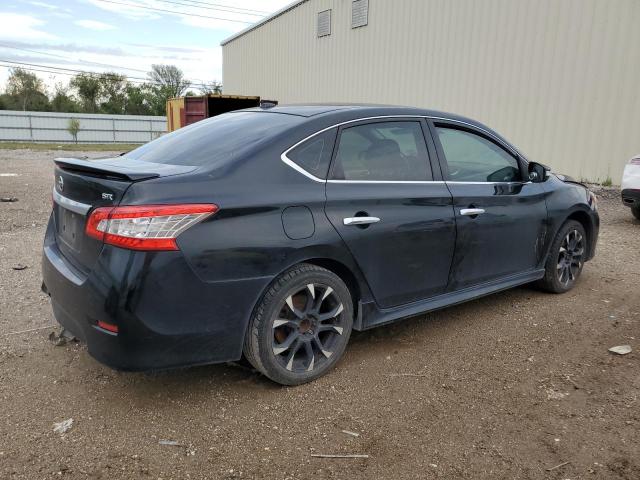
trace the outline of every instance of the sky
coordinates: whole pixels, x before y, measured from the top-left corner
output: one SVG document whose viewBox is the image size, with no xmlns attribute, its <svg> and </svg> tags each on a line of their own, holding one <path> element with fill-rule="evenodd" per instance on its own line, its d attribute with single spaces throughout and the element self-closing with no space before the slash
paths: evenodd
<svg viewBox="0 0 640 480">
<path fill-rule="evenodd" d="M 15 62 L 33 64 L 24 68 L 47 70 L 52 68 L 97 72 L 114 71 L 128 76 L 135 82 L 145 78 L 152 64 L 172 64 L 181 68 L 196 90 L 198 84 L 215 80 L 222 81 L 222 53 L 220 41 L 258 21 L 265 16 L 289 4 L 293 0 L 0 0 L 0 91 L 4 89 L 10 66 L 19 66 Z M 34 70 L 51 91 L 57 82 L 67 83 L 71 76 Z"/>
</svg>

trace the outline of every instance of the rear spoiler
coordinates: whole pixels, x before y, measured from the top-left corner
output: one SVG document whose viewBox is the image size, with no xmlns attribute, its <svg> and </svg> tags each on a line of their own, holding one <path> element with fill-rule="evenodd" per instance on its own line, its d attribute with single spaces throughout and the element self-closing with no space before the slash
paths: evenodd
<svg viewBox="0 0 640 480">
<path fill-rule="evenodd" d="M 195 170 L 196 167 L 164 164 L 160 164 L 136 160 L 120 157 L 96 160 L 89 160 L 73 158 L 60 158 L 54 159 L 55 164 L 60 168 L 67 171 L 88 174 L 116 180 L 134 181 L 133 182 L 165 176 L 186 173 Z"/>
</svg>

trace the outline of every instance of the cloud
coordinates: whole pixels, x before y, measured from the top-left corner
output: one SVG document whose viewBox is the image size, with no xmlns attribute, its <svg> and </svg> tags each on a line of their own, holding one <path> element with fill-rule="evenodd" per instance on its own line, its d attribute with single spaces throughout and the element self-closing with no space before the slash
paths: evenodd
<svg viewBox="0 0 640 480">
<path fill-rule="evenodd" d="M 49 10 L 57 10 L 61 8 L 58 6 L 43 2 L 37 1 L 31 1 L 30 4 L 38 7 L 45 8 Z"/>
<path fill-rule="evenodd" d="M 49 51 L 76 53 L 80 52 L 119 56 L 128 54 L 121 47 L 108 47 L 92 45 L 82 45 L 75 43 L 65 43 L 67 44 L 39 42 L 37 41 L 31 42 L 25 41 L 3 40 L 0 43 L 0 48 L 5 47 L 12 49 L 22 50 L 27 49 L 37 49 Z M 34 54 L 39 52 L 30 52 Z"/>
<path fill-rule="evenodd" d="M 84 19 L 82 20 L 78 20 L 74 22 L 77 25 L 84 28 L 92 30 L 100 31 L 104 31 L 118 29 L 115 26 L 95 20 Z"/>
<path fill-rule="evenodd" d="M 47 23 L 32 16 L 14 13 L 0 12 L 0 24 L 2 27 L 0 30 L 0 38 L 7 39 L 49 40 L 57 38 L 56 36 L 38 28 Z"/>
<path fill-rule="evenodd" d="M 182 53 L 200 53 L 206 51 L 202 48 L 196 48 L 180 47 L 161 45 L 156 45 L 141 43 L 128 43 L 125 45 L 136 47 L 149 48 L 156 49 L 164 51 L 168 51 Z"/>
<path fill-rule="evenodd" d="M 131 20 L 147 20 L 160 18 L 160 15 L 148 10 L 135 7 L 135 4 L 127 1 L 121 2 L 118 0 L 113 0 L 117 3 L 102 2 L 98 0 L 84 0 L 97 8 L 117 14 Z"/>
<path fill-rule="evenodd" d="M 206 29 L 221 30 L 232 33 L 239 31 L 259 21 L 270 12 L 274 12 L 286 5 L 290 4 L 290 0 L 245 0 L 241 6 L 214 4 L 205 4 L 191 5 L 180 2 L 175 4 L 161 0 L 138 0 L 135 4 L 127 0 L 84 0 L 98 8 L 115 13 L 130 19 L 157 19 L 163 17 L 178 17 L 181 23 L 188 26 Z"/>
</svg>

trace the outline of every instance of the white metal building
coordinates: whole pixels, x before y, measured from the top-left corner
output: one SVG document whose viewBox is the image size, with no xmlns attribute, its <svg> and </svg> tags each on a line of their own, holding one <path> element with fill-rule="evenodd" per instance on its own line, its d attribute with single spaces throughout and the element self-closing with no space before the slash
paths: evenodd
<svg viewBox="0 0 640 480">
<path fill-rule="evenodd" d="M 640 151 L 640 0 L 300 0 L 241 32 L 223 41 L 223 85 L 225 94 L 257 95 L 284 103 L 327 102 L 360 102 L 408 105 L 443 110 L 472 117 L 499 131 L 532 159 L 552 166 L 554 170 L 582 179 L 602 181 L 609 177 L 618 184 L 625 162 Z"/>
</svg>

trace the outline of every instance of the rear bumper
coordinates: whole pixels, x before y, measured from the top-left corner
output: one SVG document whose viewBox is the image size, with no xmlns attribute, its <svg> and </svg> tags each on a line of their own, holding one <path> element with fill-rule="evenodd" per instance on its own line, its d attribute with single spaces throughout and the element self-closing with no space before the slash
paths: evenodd
<svg viewBox="0 0 640 480">
<path fill-rule="evenodd" d="M 83 275 L 66 260 L 57 247 L 50 226 L 45 239 L 42 268 L 43 272 L 43 290 L 50 295 L 55 319 L 87 345 L 89 353 L 100 362 L 118 370 L 151 370 L 237 360 L 241 357 L 245 330 L 255 302 L 269 282 L 269 278 L 240 279 L 235 282 L 214 283 L 201 281 L 194 273 L 180 252 L 135 252 L 106 245 L 89 275 Z M 98 320 L 118 326 L 118 333 L 114 334 L 97 326 Z"/>
<path fill-rule="evenodd" d="M 630 207 L 640 208 L 640 189 L 624 189 L 621 191 L 621 195 L 622 203 L 627 206 Z"/>
</svg>

